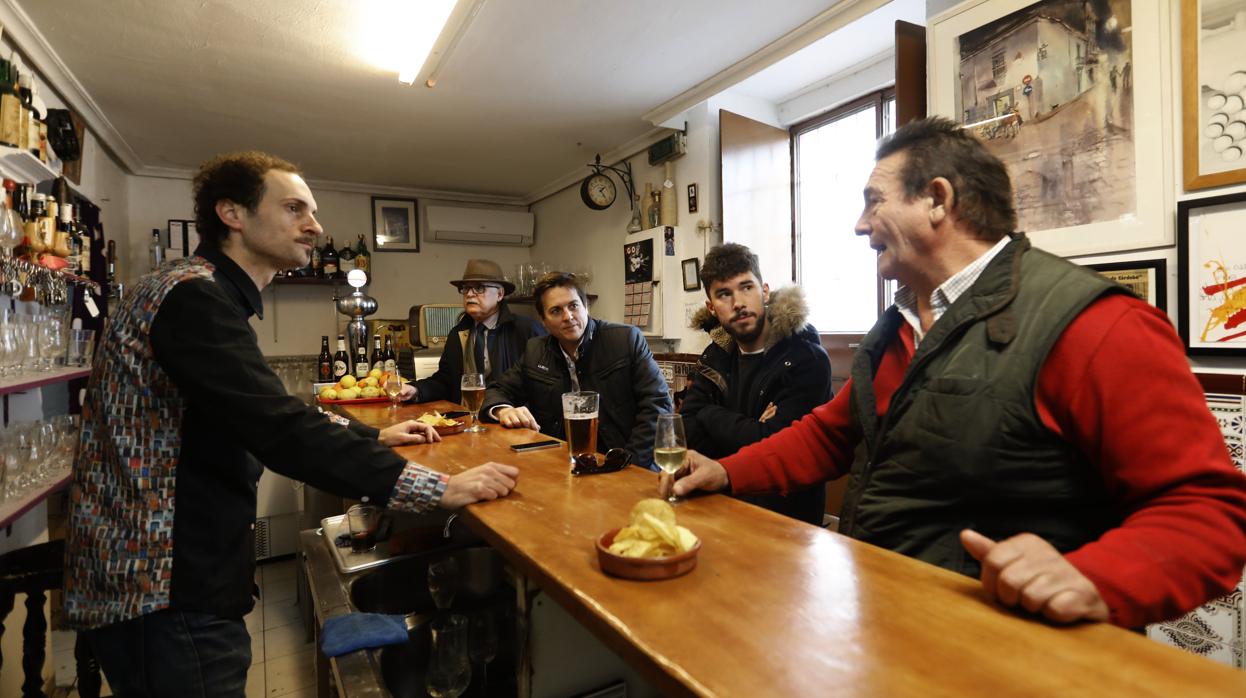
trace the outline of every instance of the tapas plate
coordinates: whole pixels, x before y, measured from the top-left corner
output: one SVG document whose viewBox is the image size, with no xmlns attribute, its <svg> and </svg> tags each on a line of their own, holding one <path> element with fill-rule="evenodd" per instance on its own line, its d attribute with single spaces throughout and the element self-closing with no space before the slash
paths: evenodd
<svg viewBox="0 0 1246 698">
<path fill-rule="evenodd" d="M 599 564 L 604 572 L 613 576 L 635 580 L 650 581 L 669 579 L 684 575 L 694 569 L 697 564 L 697 556 L 701 546 L 700 540 L 688 551 L 669 556 L 653 558 L 627 557 L 613 554 L 608 550 L 621 528 L 615 528 L 608 531 L 598 538 L 596 544 Z"/>
</svg>

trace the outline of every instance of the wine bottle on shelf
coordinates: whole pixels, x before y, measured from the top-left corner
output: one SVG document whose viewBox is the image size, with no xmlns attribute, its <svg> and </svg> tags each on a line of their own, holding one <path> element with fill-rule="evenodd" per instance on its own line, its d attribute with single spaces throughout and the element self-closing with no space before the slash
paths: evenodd
<svg viewBox="0 0 1246 698">
<path fill-rule="evenodd" d="M 323 277 L 322 252 L 320 247 L 317 243 L 313 243 L 310 260 L 311 274 L 314 277 Z"/>
<path fill-rule="evenodd" d="M 371 274 L 370 267 L 370 255 L 364 241 L 364 236 L 360 234 L 357 241 L 354 252 L 354 268 L 362 270 Z"/>
<path fill-rule="evenodd" d="M 318 369 L 317 378 L 318 382 L 329 382 L 334 380 L 334 371 L 333 360 L 329 351 L 329 344 L 328 335 L 322 336 L 320 353 L 318 359 Z"/>
<path fill-rule="evenodd" d="M 117 273 L 116 260 L 116 240 L 108 240 L 106 247 L 106 280 L 111 288 L 115 285 Z"/>
<path fill-rule="evenodd" d="M 355 268 L 353 264 L 355 253 L 350 244 L 346 242 L 343 247 L 338 252 L 338 258 L 339 276 L 344 278 L 347 272 Z"/>
<path fill-rule="evenodd" d="M 70 252 L 68 248 L 68 236 L 62 238 L 59 234 L 59 218 L 60 202 L 55 198 L 49 197 L 47 204 L 48 209 L 42 226 L 45 243 L 48 252 L 64 258 L 68 257 Z"/>
<path fill-rule="evenodd" d="M 34 193 L 30 208 L 30 212 L 25 224 L 27 255 L 33 262 L 38 255 L 47 248 L 43 240 L 43 226 L 42 222 L 46 215 L 46 196 L 41 193 Z"/>
<path fill-rule="evenodd" d="M 356 350 L 354 373 L 357 379 L 362 379 L 367 377 L 370 369 L 370 367 L 367 357 L 366 341 L 360 343 Z"/>
<path fill-rule="evenodd" d="M 80 243 L 75 245 L 77 237 L 72 229 L 72 216 L 73 204 L 65 203 L 58 207 L 58 217 L 54 250 L 56 254 L 66 259 L 69 263 L 69 268 L 73 274 L 80 274 Z"/>
<path fill-rule="evenodd" d="M 339 270 L 339 261 L 337 253 L 333 246 L 333 240 L 332 236 L 327 236 L 327 240 L 321 252 L 321 262 L 324 278 L 337 278 Z"/>
<path fill-rule="evenodd" d="M 379 334 L 374 334 L 374 344 L 370 359 L 370 368 L 383 368 L 384 361 L 381 349 L 381 340 Z"/>
<path fill-rule="evenodd" d="M 149 261 L 151 269 L 154 270 L 164 262 L 165 256 L 165 251 L 162 243 L 160 230 L 153 227 L 152 232 L 151 241 L 148 248 L 149 254 Z"/>
<path fill-rule="evenodd" d="M 20 115 L 18 129 L 18 147 L 22 150 L 29 152 L 30 146 L 30 127 L 32 120 L 30 97 L 30 72 L 18 69 L 17 74 L 17 87 L 16 92 L 19 102 Z"/>
<path fill-rule="evenodd" d="M 346 344 L 344 335 L 338 335 L 337 340 L 337 350 L 334 356 L 333 363 L 333 380 L 339 380 L 348 373 L 349 364 L 349 358 L 346 351 Z"/>
<path fill-rule="evenodd" d="M 15 88 L 14 64 L 7 60 L 0 60 L 0 144 L 16 148 L 20 145 L 21 104 Z"/>
<path fill-rule="evenodd" d="M 395 372 L 396 368 L 396 356 L 393 347 L 393 336 L 391 335 L 385 337 L 385 345 L 383 353 L 384 370 L 389 373 Z"/>
</svg>

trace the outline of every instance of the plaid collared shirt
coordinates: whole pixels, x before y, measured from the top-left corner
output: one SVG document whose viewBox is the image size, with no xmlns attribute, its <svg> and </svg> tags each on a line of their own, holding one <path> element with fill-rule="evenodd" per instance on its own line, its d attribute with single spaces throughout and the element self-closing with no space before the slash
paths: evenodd
<svg viewBox="0 0 1246 698">
<path fill-rule="evenodd" d="M 955 274 L 950 277 L 933 291 L 930 298 L 932 317 L 932 326 L 958 298 L 971 288 L 991 261 L 1012 239 L 1006 235 L 988 251 Z M 908 287 L 900 286 L 895 295 L 895 303 L 900 313 L 913 330 L 915 346 L 919 345 L 924 336 L 918 311 L 916 294 Z"/>
</svg>

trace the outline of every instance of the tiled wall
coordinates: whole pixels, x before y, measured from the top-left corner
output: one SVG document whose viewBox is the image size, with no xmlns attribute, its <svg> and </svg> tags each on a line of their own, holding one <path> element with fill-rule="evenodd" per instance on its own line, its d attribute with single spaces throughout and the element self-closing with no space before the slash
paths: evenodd
<svg viewBox="0 0 1246 698">
<path fill-rule="evenodd" d="M 1246 669 L 1246 582 L 1239 582 L 1235 591 L 1229 595 L 1209 602 L 1179 619 L 1149 626 L 1146 633 L 1153 639 L 1204 656 L 1229 666 Z M 1246 397 L 1234 394 L 1207 393 L 1208 406 L 1217 419 L 1233 459 L 1239 470 L 1243 469 L 1243 450 L 1246 445 Z"/>
</svg>

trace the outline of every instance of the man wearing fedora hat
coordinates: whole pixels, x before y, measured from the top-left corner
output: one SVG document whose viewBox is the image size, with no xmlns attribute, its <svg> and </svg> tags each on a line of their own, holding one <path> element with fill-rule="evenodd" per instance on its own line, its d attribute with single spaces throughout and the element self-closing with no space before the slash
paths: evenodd
<svg viewBox="0 0 1246 698">
<path fill-rule="evenodd" d="M 481 373 L 489 383 L 518 362 L 529 339 L 547 334 L 542 324 L 530 318 L 512 313 L 504 299 L 515 290 L 515 286 L 504 278 L 500 267 L 495 261 L 484 259 L 469 259 L 461 279 L 450 281 L 463 297 L 464 315 L 450 332 L 436 374 L 414 383 L 414 393 L 403 396 L 410 400 L 425 402 L 436 400 L 460 402 L 460 380 L 463 373 Z"/>
</svg>

